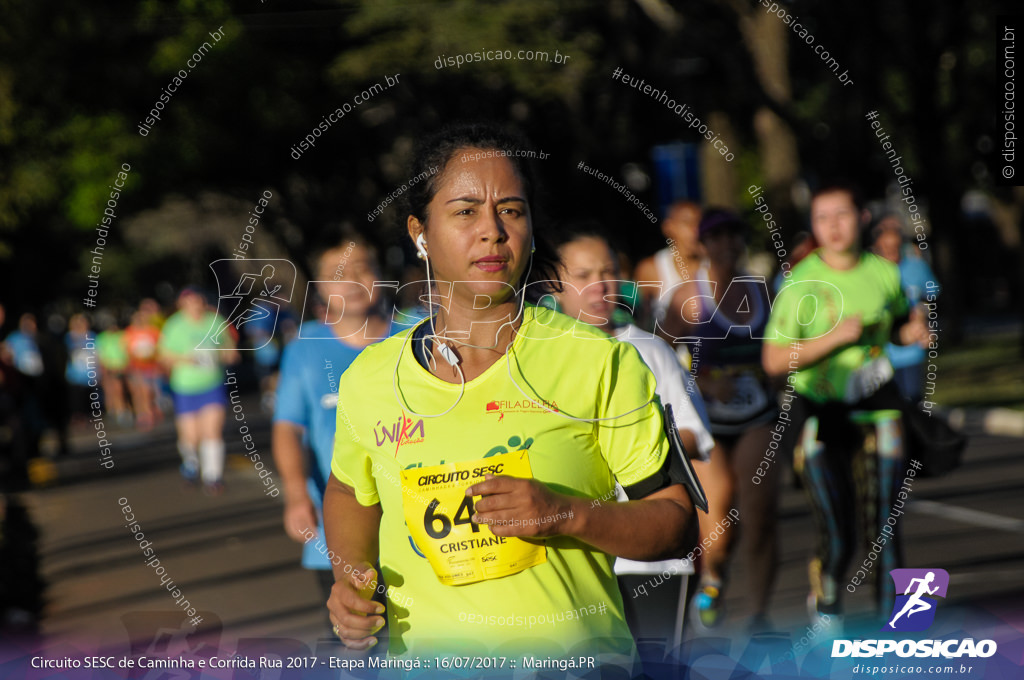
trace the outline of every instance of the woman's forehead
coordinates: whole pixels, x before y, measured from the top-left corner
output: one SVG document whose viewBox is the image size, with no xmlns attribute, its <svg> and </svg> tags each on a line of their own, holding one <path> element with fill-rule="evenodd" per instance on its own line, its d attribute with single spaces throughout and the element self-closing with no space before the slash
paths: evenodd
<svg viewBox="0 0 1024 680">
<path fill-rule="evenodd" d="M 523 182 L 512 163 L 505 157 L 464 158 L 464 154 L 481 152 L 478 150 L 461 150 L 450 160 L 440 181 L 438 194 L 479 194 L 486 191 L 497 191 L 503 194 L 513 193 L 524 199 Z"/>
</svg>

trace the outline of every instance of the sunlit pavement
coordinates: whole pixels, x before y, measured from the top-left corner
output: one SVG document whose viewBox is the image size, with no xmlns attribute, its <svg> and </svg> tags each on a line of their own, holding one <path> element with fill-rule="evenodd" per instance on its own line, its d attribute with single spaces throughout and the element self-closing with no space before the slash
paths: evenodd
<svg viewBox="0 0 1024 680">
<path fill-rule="evenodd" d="M 239 638 L 290 638 L 314 648 L 325 632 L 323 604 L 314 576 L 299 567 L 300 546 L 286 538 L 281 523 L 282 499 L 269 497 L 250 460 L 242 456 L 241 437 L 227 426 L 228 457 L 225 494 L 213 498 L 181 482 L 172 426 L 166 422 L 149 434 L 114 431 L 110 436 L 115 468 L 100 468 L 95 443 L 86 434 L 75 437 L 73 456 L 56 462 L 54 485 L 22 494 L 41 533 L 42 572 L 49 585 L 43 631 L 47 648 L 64 643 L 82 649 L 125 646 L 128 635 L 126 626 L 149 612 L 167 612 L 171 621 L 183 610 L 178 600 L 185 598 L 203 619 L 199 627 L 232 649 Z M 914 480 L 909 513 L 902 520 L 907 567 L 941 567 L 950 573 L 949 593 L 936 621 L 955 627 L 959 611 L 987 612 L 1000 621 L 1024 610 L 1024 500 L 1021 493 L 1024 470 L 1024 439 L 985 434 L 981 417 L 968 417 L 965 424 L 972 437 L 961 468 L 945 478 Z M 767 637 L 797 642 L 809 632 L 805 603 L 808 591 L 806 567 L 813 540 L 811 517 L 803 493 L 786 482 L 780 504 L 781 559 Z M 730 638 L 735 656 L 748 644 L 745 573 L 755 566 L 735 560 L 725 595 L 726 621 L 707 640 Z M 872 587 L 865 584 L 846 596 L 847 625 L 850 630 L 874 627 Z M 164 571 L 181 593 L 173 597 L 127 527 L 122 506 L 128 505 Z M 264 459 L 269 461 L 269 422 L 253 399 L 246 406 L 247 419 Z M 676 603 L 651 596 L 645 606 L 674 609 Z M 789 480 L 789 469 L 778 469 Z"/>
</svg>

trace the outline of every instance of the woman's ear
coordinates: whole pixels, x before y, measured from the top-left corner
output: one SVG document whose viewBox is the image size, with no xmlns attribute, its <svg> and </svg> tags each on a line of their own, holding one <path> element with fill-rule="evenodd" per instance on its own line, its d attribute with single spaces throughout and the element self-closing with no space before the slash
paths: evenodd
<svg viewBox="0 0 1024 680">
<path fill-rule="evenodd" d="M 410 238 L 414 244 L 415 244 L 419 237 L 424 231 L 424 226 L 414 215 L 409 215 L 407 219 L 407 231 Z"/>
<path fill-rule="evenodd" d="M 424 225 L 415 217 L 411 215 L 407 218 L 407 230 L 410 237 L 412 239 L 419 259 L 426 261 L 428 256 L 424 231 Z"/>
</svg>

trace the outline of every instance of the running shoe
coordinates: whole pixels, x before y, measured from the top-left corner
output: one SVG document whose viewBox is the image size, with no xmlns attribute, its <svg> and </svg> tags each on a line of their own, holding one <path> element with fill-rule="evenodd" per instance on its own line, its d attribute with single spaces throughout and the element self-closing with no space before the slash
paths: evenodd
<svg viewBox="0 0 1024 680">
<path fill-rule="evenodd" d="M 179 470 L 184 481 L 189 485 L 198 483 L 199 477 L 199 471 L 197 467 L 181 463 Z"/>
<path fill-rule="evenodd" d="M 837 605 L 820 605 L 816 596 L 813 592 L 808 594 L 807 603 L 807 608 L 812 630 L 821 632 L 825 638 L 832 639 L 842 636 L 844 625 L 843 616 L 839 613 Z"/>
<path fill-rule="evenodd" d="M 692 618 L 695 625 L 702 630 L 710 630 L 719 624 L 724 619 L 724 611 L 722 595 L 722 583 L 713 581 L 702 581 L 698 592 L 693 599 Z"/>
<path fill-rule="evenodd" d="M 843 628 L 843 620 L 836 579 L 824 573 L 820 559 L 814 558 L 809 562 L 809 580 L 812 587 L 807 599 L 807 608 L 809 619 L 814 629 L 824 631 L 826 636 L 835 637 L 841 635 Z"/>
<path fill-rule="evenodd" d="M 221 481 L 216 481 L 210 483 L 204 484 L 203 491 L 208 496 L 214 497 L 222 495 L 225 489 L 225 484 Z"/>
</svg>

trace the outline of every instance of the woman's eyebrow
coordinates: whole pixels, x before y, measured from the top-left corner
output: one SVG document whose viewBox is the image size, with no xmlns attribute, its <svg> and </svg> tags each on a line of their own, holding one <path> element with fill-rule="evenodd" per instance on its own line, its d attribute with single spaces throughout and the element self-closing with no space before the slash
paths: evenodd
<svg viewBox="0 0 1024 680">
<path fill-rule="evenodd" d="M 459 197 L 451 199 L 445 203 L 448 204 L 455 202 L 467 202 L 475 205 L 484 203 L 484 199 L 465 196 L 467 197 Z M 510 202 L 520 202 L 524 204 L 528 202 L 524 198 L 517 196 L 510 196 L 506 197 L 502 197 L 495 202 L 499 204 Z"/>
</svg>

